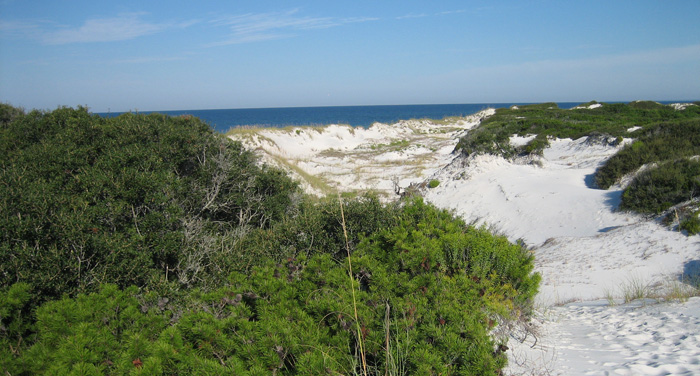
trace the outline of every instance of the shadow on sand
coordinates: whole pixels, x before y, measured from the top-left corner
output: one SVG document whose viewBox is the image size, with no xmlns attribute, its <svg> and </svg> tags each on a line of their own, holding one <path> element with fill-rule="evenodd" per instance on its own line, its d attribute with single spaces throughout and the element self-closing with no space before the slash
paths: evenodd
<svg viewBox="0 0 700 376">
<path fill-rule="evenodd" d="M 683 272 L 679 278 L 680 281 L 691 285 L 700 288 L 700 260 L 693 260 L 684 264 Z"/>
<path fill-rule="evenodd" d="M 614 190 L 612 191 L 607 191 L 605 194 L 606 197 L 605 202 L 613 211 L 618 209 L 621 202 L 622 196 L 623 191 L 619 190 Z M 592 189 L 600 189 L 595 182 L 595 174 L 590 174 L 585 176 L 584 181 L 587 188 Z M 604 233 L 605 231 L 600 230 Z"/>
<path fill-rule="evenodd" d="M 594 174 L 590 174 L 585 176 L 584 181 L 587 188 L 594 189 L 599 189 L 595 181 L 595 172 Z"/>
</svg>

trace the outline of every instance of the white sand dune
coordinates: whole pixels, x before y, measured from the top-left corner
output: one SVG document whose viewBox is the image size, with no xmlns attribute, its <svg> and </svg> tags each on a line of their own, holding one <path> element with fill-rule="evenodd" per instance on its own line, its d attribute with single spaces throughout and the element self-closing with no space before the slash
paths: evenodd
<svg viewBox="0 0 700 376">
<path fill-rule="evenodd" d="M 233 133 L 230 137 L 242 141 L 245 145 L 258 151 L 264 162 L 287 169 L 301 181 L 307 191 L 314 194 L 326 194 L 338 190 L 372 190 L 389 197 L 394 196 L 394 180 L 402 187 L 421 182 L 436 170 L 448 164 L 453 157 L 452 153 L 460 135 L 478 124 L 484 117 L 494 113 L 492 108 L 451 122 L 434 122 L 426 120 L 409 120 L 390 125 L 377 123 L 366 129 L 340 125 L 331 125 L 327 127 L 264 128 L 253 131 L 243 130 Z M 315 179 L 309 179 L 302 174 L 312 175 Z"/>
<path fill-rule="evenodd" d="M 494 156 L 461 157 L 450 154 L 460 136 L 473 127 L 492 110 L 451 124 L 426 121 L 407 121 L 392 125 L 376 124 L 368 129 L 332 126 L 316 130 L 306 128 L 258 130 L 254 135 L 242 133 L 234 136 L 259 152 L 268 163 L 274 163 L 290 170 L 303 180 L 305 174 L 319 178 L 327 188 L 343 190 L 372 189 L 392 198 L 394 179 L 403 187 L 431 179 L 440 181 L 438 187 L 424 190 L 425 199 L 440 207 L 451 209 L 467 221 L 486 226 L 514 241 L 520 239 L 530 246 L 536 256 L 536 269 L 543 277 L 532 327 L 536 336 L 513 333 L 509 345 L 509 365 L 506 375 L 700 375 L 700 298 L 692 298 L 683 303 L 660 303 L 649 300 L 624 301 L 635 287 L 650 295 L 672 289 L 689 288 L 678 280 L 685 274 L 697 273 L 700 265 L 700 236 L 689 237 L 669 229 L 648 218 L 616 211 L 623 190 L 618 186 L 605 191 L 592 187 L 595 169 L 620 148 L 597 140 L 554 140 L 541 158 L 510 161 Z M 305 184 L 310 192 L 323 193 L 317 182 Z M 527 138 L 513 137 L 512 143 L 527 143 Z"/>
<path fill-rule="evenodd" d="M 552 237 L 594 235 L 607 228 L 625 225 L 638 221 L 634 216 L 616 213 L 612 210 L 618 205 L 621 191 L 617 190 L 604 191 L 590 188 L 595 170 L 602 162 L 617 151 L 616 147 L 588 143 L 584 138 L 579 140 L 554 140 L 541 159 L 510 162 L 500 157 L 485 155 L 469 158 L 458 157 L 447 167 L 437 172 L 431 177 L 444 182 L 440 186 L 427 192 L 425 198 L 441 207 L 450 208 L 468 221 L 488 225 L 498 232 L 502 232 L 513 240 L 521 238 L 528 244 L 537 245 Z"/>
</svg>

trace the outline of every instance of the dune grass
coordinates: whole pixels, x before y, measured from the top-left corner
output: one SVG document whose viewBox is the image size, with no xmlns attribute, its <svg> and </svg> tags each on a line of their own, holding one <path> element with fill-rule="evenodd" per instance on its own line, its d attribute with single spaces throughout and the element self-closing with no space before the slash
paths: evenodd
<svg viewBox="0 0 700 376">
<path fill-rule="evenodd" d="M 652 280 L 641 276 L 637 274 L 630 274 L 614 288 L 605 289 L 604 293 L 605 298 L 611 306 L 616 305 L 620 301 L 625 304 L 640 300 L 651 300 L 657 302 L 686 302 L 690 297 L 700 296 L 700 290 L 697 286 L 696 281 L 690 281 L 685 278 L 674 275 L 669 275 L 660 279 Z"/>
</svg>

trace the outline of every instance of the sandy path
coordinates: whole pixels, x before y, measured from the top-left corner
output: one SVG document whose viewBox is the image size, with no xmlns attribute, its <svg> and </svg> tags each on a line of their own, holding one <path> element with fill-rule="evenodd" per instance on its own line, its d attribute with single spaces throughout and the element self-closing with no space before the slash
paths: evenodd
<svg viewBox="0 0 700 376">
<path fill-rule="evenodd" d="M 686 303 L 659 304 L 643 306 L 639 303 L 610 307 L 606 301 L 576 303 L 547 311 L 546 318 L 542 321 L 540 341 L 535 344 L 532 337 L 510 354 L 511 374 L 520 375 L 690 375 L 700 374 L 700 333 L 696 330 L 700 325 L 700 298 L 692 298 Z"/>
</svg>

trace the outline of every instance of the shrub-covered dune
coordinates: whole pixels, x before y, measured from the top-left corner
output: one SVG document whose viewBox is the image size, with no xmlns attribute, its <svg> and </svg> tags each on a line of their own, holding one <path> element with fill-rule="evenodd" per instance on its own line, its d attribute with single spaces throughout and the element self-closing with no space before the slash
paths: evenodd
<svg viewBox="0 0 700 376">
<path fill-rule="evenodd" d="M 555 103 L 548 103 L 500 109 L 477 128 L 461 138 L 456 150 L 465 155 L 484 154 L 500 155 L 507 158 L 542 153 L 552 138 L 577 138 L 590 136 L 612 144 L 619 144 L 625 138 L 632 138 L 634 142 L 627 144 L 615 155 L 599 168 L 595 175 L 595 182 L 599 188 L 607 189 L 627 175 L 636 173 L 643 165 L 649 168 L 634 177 L 625 190 L 620 208 L 641 213 L 660 213 L 674 205 L 693 199 L 700 193 L 700 162 L 697 158 L 700 154 L 700 106 L 693 104 L 686 106 L 665 105 L 648 101 L 612 104 L 589 102 L 569 110 L 559 109 Z M 515 146 L 510 143 L 510 137 L 515 136 L 535 136 L 525 145 Z"/>
<path fill-rule="evenodd" d="M 84 108 L 25 112 L 4 104 L 0 109 L 0 369 L 6 374 L 249 374 L 253 375 L 364 374 L 448 374 L 497 375 L 506 363 L 503 332 L 507 322 L 527 316 L 539 282 L 528 250 L 473 227 L 418 199 L 384 205 L 375 197 L 317 199 L 300 194 L 296 184 L 280 171 L 260 165 L 252 153 L 220 135 L 196 118 L 127 114 L 108 120 L 92 115 Z"/>
</svg>

